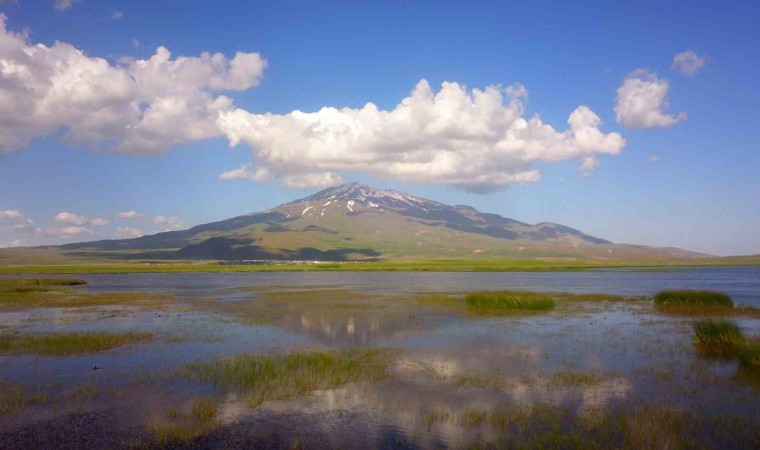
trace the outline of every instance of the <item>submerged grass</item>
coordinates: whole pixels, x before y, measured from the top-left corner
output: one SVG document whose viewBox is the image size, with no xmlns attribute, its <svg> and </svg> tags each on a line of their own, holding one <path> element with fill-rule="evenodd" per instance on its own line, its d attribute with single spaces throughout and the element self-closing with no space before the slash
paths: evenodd
<svg viewBox="0 0 760 450">
<path fill-rule="evenodd" d="M 734 304 L 730 296 L 722 292 L 710 291 L 688 290 L 669 290 L 658 292 L 654 297 L 655 304 L 661 307 L 705 307 L 728 308 L 733 308 Z"/>
<path fill-rule="evenodd" d="M 744 343 L 745 339 L 740 327 L 732 321 L 724 320 L 703 320 L 695 322 L 693 326 L 694 332 L 694 343 L 698 351 L 705 356 L 714 357 L 731 357 L 736 356 Z"/>
<path fill-rule="evenodd" d="M 467 294 L 465 300 L 469 310 L 476 312 L 487 312 L 502 311 L 506 312 L 513 311 L 540 311 L 552 309 L 555 305 L 554 301 L 550 295 L 542 293 L 528 292 L 510 292 L 506 291 L 502 292 L 495 291 L 493 292 L 476 292 Z"/>
<path fill-rule="evenodd" d="M 30 393 L 25 385 L 21 383 L 13 383 L 0 381 L 0 415 L 5 414 L 20 408 L 33 404 L 37 404 L 44 403 L 47 399 L 47 395 L 40 393 Z"/>
<path fill-rule="evenodd" d="M 211 398 L 202 398 L 193 402 L 188 411 L 171 408 L 166 411 L 166 420 L 162 423 L 151 425 L 152 438 L 160 449 L 169 446 L 183 446 L 188 444 L 193 440 L 203 436 L 213 431 L 219 427 L 219 422 L 217 418 L 217 412 L 219 405 L 219 400 Z"/>
<path fill-rule="evenodd" d="M 209 381 L 220 387 L 227 389 L 245 391 L 250 406 L 255 407 L 267 400 L 283 400 L 308 394 L 316 390 L 334 388 L 347 383 L 362 381 L 378 381 L 386 376 L 386 370 L 391 352 L 387 350 L 377 349 L 362 350 L 350 349 L 349 350 L 300 352 L 270 355 L 248 355 L 219 360 L 213 363 L 190 365 L 180 374 L 186 378 L 201 381 Z"/>
<path fill-rule="evenodd" d="M 174 300 L 174 296 L 166 294 L 126 293 L 92 293 L 68 291 L 29 291 L 21 292 L 0 293 L 0 310 L 28 308 L 54 308 L 89 307 L 115 305 L 128 306 L 140 306 L 162 304 Z"/>
<path fill-rule="evenodd" d="M 16 293 L 27 292 L 46 291 L 58 289 L 65 286 L 85 285 L 87 283 L 84 280 L 71 278 L 0 278 L 0 293 Z"/>
<path fill-rule="evenodd" d="M 465 410 L 458 418 L 447 420 L 446 424 L 454 422 L 464 428 L 488 429 L 491 433 L 463 446 L 464 448 L 571 449 L 670 449 L 693 448 L 757 448 L 759 438 L 756 421 L 752 420 L 714 416 L 700 416 L 687 412 L 675 411 L 652 405 L 642 405 L 632 410 L 618 409 L 604 411 L 592 416 L 580 416 L 570 407 L 538 404 L 529 408 L 493 411 L 478 409 Z"/>
<path fill-rule="evenodd" d="M 44 356 L 65 356 L 98 352 L 107 350 L 131 343 L 147 341 L 153 339 L 153 334 L 132 332 L 120 333 L 90 332 L 75 332 L 73 333 L 49 333 L 0 335 L 0 355 L 34 354 Z"/>
</svg>

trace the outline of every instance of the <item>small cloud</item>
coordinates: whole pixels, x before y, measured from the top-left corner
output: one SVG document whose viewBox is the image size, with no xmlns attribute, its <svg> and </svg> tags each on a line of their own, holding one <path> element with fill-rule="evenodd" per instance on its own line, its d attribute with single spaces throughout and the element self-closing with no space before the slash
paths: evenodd
<svg viewBox="0 0 760 450">
<path fill-rule="evenodd" d="M 270 173 L 267 168 L 259 168 L 252 172 L 249 170 L 252 164 L 243 164 L 239 168 L 224 172 L 219 175 L 218 179 L 226 181 L 238 179 L 242 179 L 259 182 L 264 182 L 268 181 Z"/>
<path fill-rule="evenodd" d="M 94 226 L 103 226 L 108 225 L 108 221 L 100 218 L 90 218 L 71 213 L 65 212 L 61 212 L 54 217 L 55 222 L 77 226 L 89 225 Z"/>
<path fill-rule="evenodd" d="M 650 163 L 655 163 L 659 161 L 659 156 L 655 155 L 651 155 L 647 157 L 647 161 Z"/>
<path fill-rule="evenodd" d="M 119 212 L 115 215 L 119 218 L 132 219 L 142 218 L 143 216 L 142 214 L 134 210 L 132 210 L 128 211 Z"/>
<path fill-rule="evenodd" d="M 151 220 L 154 224 L 165 227 L 166 231 L 171 231 L 180 229 L 185 226 L 184 222 L 176 217 L 170 216 L 154 216 Z"/>
<path fill-rule="evenodd" d="M 74 4 L 79 2 L 82 0 L 55 0 L 54 5 L 54 10 L 59 11 L 65 11 L 71 9 Z"/>
<path fill-rule="evenodd" d="M 586 177 L 590 176 L 593 172 L 599 166 L 599 162 L 597 158 L 593 156 L 587 156 L 582 158 L 582 162 L 579 168 L 580 168 L 581 172 L 581 176 Z"/>
<path fill-rule="evenodd" d="M 656 74 L 645 69 L 638 69 L 627 76 L 623 83 L 617 90 L 617 99 L 615 109 L 617 121 L 628 128 L 639 128 L 668 127 L 686 119 L 686 113 L 682 112 L 674 116 L 665 112 L 669 106 L 667 98 L 669 87 L 669 81 L 658 78 Z"/>
<path fill-rule="evenodd" d="M 129 227 L 117 227 L 117 235 L 122 238 L 127 239 L 137 238 L 146 235 L 143 231 L 137 228 Z"/>
<path fill-rule="evenodd" d="M 134 49 L 138 49 L 140 46 L 140 42 L 138 39 L 134 38 L 133 40 L 132 38 L 131 44 Z"/>
<path fill-rule="evenodd" d="M 283 177 L 283 183 L 286 187 L 295 188 L 303 188 L 326 187 L 337 185 L 343 182 L 342 178 L 337 174 L 330 172 L 325 172 L 323 173 L 309 173 L 301 175 L 291 175 Z"/>
<path fill-rule="evenodd" d="M 66 226 L 68 227 L 54 228 L 56 227 L 38 228 L 35 232 L 45 235 L 53 236 L 63 238 L 81 235 L 93 235 L 96 233 L 91 228 L 79 226 Z"/>
<path fill-rule="evenodd" d="M 117 10 L 115 10 L 111 15 L 111 19 L 116 20 L 122 19 L 124 16 L 124 15 L 121 11 Z"/>
<path fill-rule="evenodd" d="M 33 221 L 30 219 L 23 213 L 17 210 L 0 210 L 0 229 L 19 231 L 33 231 Z"/>
<path fill-rule="evenodd" d="M 20 247 L 24 245 L 22 241 L 17 239 L 9 242 L 4 243 L 0 243 L 0 248 L 7 248 Z"/>
<path fill-rule="evenodd" d="M 693 51 L 685 51 L 679 53 L 675 56 L 671 67 L 675 70 L 679 71 L 682 74 L 688 76 L 694 76 L 704 67 L 707 61 L 707 57 L 701 57 Z"/>
</svg>

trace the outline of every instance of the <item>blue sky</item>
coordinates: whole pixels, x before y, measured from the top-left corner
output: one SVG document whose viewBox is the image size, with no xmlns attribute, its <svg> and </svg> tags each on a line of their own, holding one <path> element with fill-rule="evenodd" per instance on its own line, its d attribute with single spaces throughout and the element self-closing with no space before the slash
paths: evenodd
<svg viewBox="0 0 760 450">
<path fill-rule="evenodd" d="M 83 58 L 103 58 L 110 72 L 102 80 L 126 74 L 124 81 L 92 82 L 85 101 L 49 96 L 36 100 L 59 102 L 44 115 L 10 102 L 0 108 L 0 209 L 0 245 L 58 243 L 151 232 L 208 222 L 267 208 L 303 196 L 335 180 L 355 181 L 402 190 L 451 204 L 464 204 L 527 222 L 555 221 L 613 241 L 679 247 L 721 255 L 760 253 L 760 130 L 756 125 L 760 53 L 760 5 L 752 2 L 530 2 L 380 2 L 363 4 L 359 2 L 103 1 L 1 1 L 7 39 L 26 45 L 66 43 L 83 52 L 81 59 L 61 50 L 58 59 L 79 65 Z M 150 59 L 162 45 L 173 58 L 220 52 L 226 56 L 216 79 L 201 79 L 191 93 L 174 85 L 161 86 L 161 65 L 148 78 L 138 61 Z M 144 119 L 120 115 L 127 105 L 149 105 L 171 95 L 201 109 L 196 122 L 185 123 L 165 114 L 158 130 L 140 136 L 122 131 Z M 433 97 L 443 91 L 442 82 L 459 83 L 448 92 L 461 103 L 439 102 L 432 116 L 415 116 L 415 125 L 430 119 L 418 143 L 405 129 L 398 106 L 424 78 Z M 517 110 L 527 122 L 536 115 L 557 134 L 537 139 L 509 153 L 496 152 L 493 137 L 522 128 L 495 120 Z M 306 119 L 356 128 L 375 123 L 376 135 L 347 140 L 332 127 L 312 140 L 297 138 L 309 129 L 290 113 L 295 110 L 315 114 Z M 601 125 L 584 115 L 583 123 L 610 140 L 589 142 L 566 134 L 570 114 L 583 105 L 601 120 Z M 30 65 L 42 86 L 50 86 L 47 78 L 52 57 L 15 55 L 0 48 L 0 62 Z M 619 90 L 627 86 L 645 89 L 623 93 L 640 95 L 666 89 L 660 102 L 620 104 Z M 480 110 L 471 91 L 499 85 L 486 95 L 502 95 L 504 108 Z M 104 91 L 135 80 L 143 85 L 137 95 Z M 243 61 L 248 71 L 233 74 L 235 52 L 258 55 Z M 517 83 L 528 91 L 513 108 L 507 88 Z M 692 51 L 698 65 L 674 65 L 675 55 Z M 370 101 L 382 112 L 364 120 L 361 110 Z M 0 73 L 0 94 L 19 88 Z M 113 124 L 93 124 L 104 110 L 114 114 Z M 232 112 L 226 128 L 216 129 L 216 116 Z M 235 106 L 208 106 L 221 95 L 229 97 Z M 448 129 L 434 131 L 442 116 L 454 118 Z M 352 108 L 347 111 L 317 113 L 323 107 Z M 242 170 L 223 181 L 219 176 L 244 166 Z M 548 144 L 562 139 L 561 149 L 547 150 Z M 117 217 L 127 211 L 137 211 L 140 217 Z M 20 93 L 18 103 L 40 89 Z M 151 144 L 134 144 L 147 134 Z M 467 134 L 466 143 L 450 134 Z M 266 112 L 273 121 L 260 126 Z M 9 143 L 19 135 L 25 135 L 22 143 Z"/>
</svg>

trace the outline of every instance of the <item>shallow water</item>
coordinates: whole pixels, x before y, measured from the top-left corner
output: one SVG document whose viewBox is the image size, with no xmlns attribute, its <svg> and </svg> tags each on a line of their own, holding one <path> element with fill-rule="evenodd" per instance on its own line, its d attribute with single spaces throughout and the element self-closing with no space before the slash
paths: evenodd
<svg viewBox="0 0 760 450">
<path fill-rule="evenodd" d="M 749 429 L 728 430 L 728 434 L 750 433 L 732 446 L 752 448 L 760 437 L 760 387 L 737 379 L 737 361 L 704 359 L 692 347 L 692 317 L 659 314 L 647 299 L 622 302 L 564 302 L 548 313 L 514 316 L 474 316 L 455 309 L 406 301 L 417 292 L 458 292 L 474 290 L 520 290 L 647 295 L 669 288 L 711 289 L 730 293 L 737 303 L 760 307 L 760 267 L 699 268 L 679 271 L 651 272 L 604 270 L 581 272 L 476 273 L 407 273 L 349 272 L 85 275 L 85 292 L 136 292 L 176 294 L 178 300 L 162 307 L 126 307 L 52 308 L 0 311 L 1 332 L 144 331 L 156 334 L 156 342 L 134 344 L 100 353 L 65 357 L 0 356 L 0 381 L 22 383 L 34 391 L 45 390 L 49 399 L 0 415 L 0 448 L 82 446 L 108 431 L 111 441 L 98 441 L 107 447 L 129 446 L 133 436 L 141 436 L 143 446 L 151 447 L 151 425 L 165 420 L 168 408 L 183 409 L 202 395 L 220 399 L 217 428 L 177 447 L 255 446 L 280 448 L 289 446 L 359 448 L 375 447 L 438 448 L 497 442 L 499 431 L 493 424 L 468 422 L 467 416 L 482 411 L 501 413 L 539 406 L 568 409 L 581 422 L 614 411 L 632 411 L 653 405 L 677 412 L 695 412 L 700 418 L 727 417 L 733 421 L 749 421 Z M 241 354 L 338 348 L 386 348 L 398 351 L 388 368 L 388 377 L 381 381 L 351 383 L 286 400 L 268 401 L 255 408 L 246 403 L 244 393 L 184 379 L 175 372 L 187 365 Z M 760 336 L 760 319 L 741 316 L 735 319 L 747 336 Z M 66 395 L 72 388 L 97 389 L 97 394 Z M 461 380 L 484 379 L 481 384 Z"/>
</svg>

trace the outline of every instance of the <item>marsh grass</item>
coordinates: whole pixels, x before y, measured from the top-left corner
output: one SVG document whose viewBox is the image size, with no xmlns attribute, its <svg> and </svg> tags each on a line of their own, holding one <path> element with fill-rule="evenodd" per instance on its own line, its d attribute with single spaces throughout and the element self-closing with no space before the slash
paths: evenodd
<svg viewBox="0 0 760 450">
<path fill-rule="evenodd" d="M 2 415 L 23 407 L 34 404 L 39 404 L 44 403 L 47 399 L 47 395 L 43 393 L 31 393 L 24 384 L 5 382 L 0 381 L 0 415 Z"/>
<path fill-rule="evenodd" d="M 554 308 L 555 304 L 550 294 L 530 292 L 510 292 L 506 291 L 502 292 L 495 291 L 493 292 L 474 292 L 466 295 L 465 300 L 469 311 L 477 313 L 511 312 L 512 311 L 545 311 Z"/>
<path fill-rule="evenodd" d="M 734 307 L 733 301 L 729 295 L 721 292 L 692 290 L 668 290 L 658 292 L 654 297 L 654 301 L 657 306 L 664 308 L 685 308 L 690 307 L 703 308 L 729 309 Z"/>
<path fill-rule="evenodd" d="M 709 319 L 697 321 L 693 324 L 694 336 L 694 343 L 700 353 L 705 356 L 712 357 L 730 358 L 738 355 L 745 341 L 745 338 L 740 328 L 736 323 L 726 320 L 713 320 Z"/>
<path fill-rule="evenodd" d="M 248 355 L 222 359 L 213 363 L 189 365 L 179 374 L 188 379 L 202 381 L 209 381 L 220 388 L 245 392 L 249 406 L 255 407 L 268 400 L 283 400 L 306 395 L 316 390 L 334 388 L 347 383 L 363 381 L 377 382 L 385 377 L 391 351 L 378 349 L 361 350 L 352 349 L 348 350 L 300 352 L 283 354 L 263 355 Z"/>
<path fill-rule="evenodd" d="M 216 417 L 219 404 L 218 399 L 208 398 L 202 398 L 193 402 L 188 411 L 170 408 L 166 411 L 164 423 L 152 424 L 151 429 L 153 439 L 159 448 L 164 448 L 168 446 L 187 445 L 193 440 L 210 433 L 219 427 L 219 422 Z"/>
<path fill-rule="evenodd" d="M 54 290 L 69 286 L 84 285 L 87 283 L 84 280 L 71 278 L 0 278 L 0 293 L 13 293 L 34 292 Z"/>
<path fill-rule="evenodd" d="M 698 416 L 687 412 L 675 411 L 652 405 L 641 405 L 633 410 L 619 409 L 604 410 L 593 416 L 580 415 L 569 406 L 539 404 L 528 408 L 490 411 L 478 409 L 465 410 L 454 422 L 464 428 L 488 429 L 492 432 L 482 436 L 476 441 L 464 445 L 463 448 L 572 449 L 632 449 L 731 448 L 756 448 L 758 438 L 756 421 L 752 420 L 714 416 Z"/>
<path fill-rule="evenodd" d="M 760 386 L 760 339 L 755 339 L 746 342 L 740 349 L 738 354 L 739 366 L 737 374 L 737 378 L 741 381 Z"/>
<path fill-rule="evenodd" d="M 174 300 L 174 296 L 166 294 L 134 293 L 89 293 L 63 290 L 65 291 L 35 291 L 0 293 L 0 310 L 7 309 L 36 308 L 62 308 L 91 307 L 115 305 L 124 306 L 153 306 L 165 304 Z"/>
<path fill-rule="evenodd" d="M 75 332 L 73 333 L 47 333 L 0 335 L 0 355 L 10 355 L 33 354 L 44 356 L 66 356 L 104 351 L 132 343 L 147 341 L 153 339 L 153 335 L 148 333 L 129 332 L 123 333 L 88 332 Z"/>
</svg>

